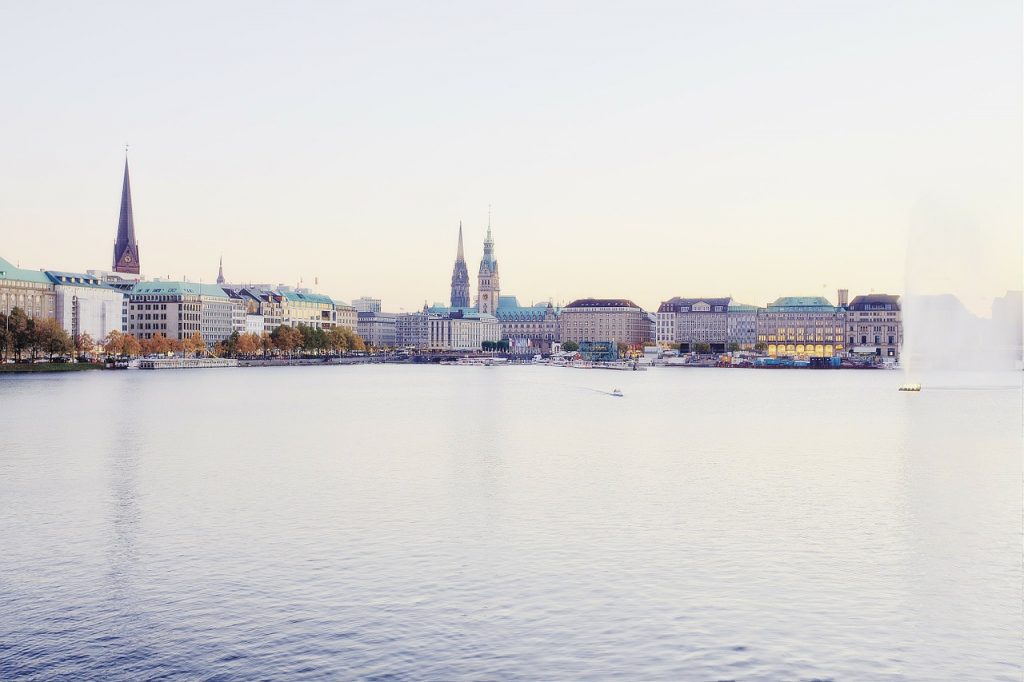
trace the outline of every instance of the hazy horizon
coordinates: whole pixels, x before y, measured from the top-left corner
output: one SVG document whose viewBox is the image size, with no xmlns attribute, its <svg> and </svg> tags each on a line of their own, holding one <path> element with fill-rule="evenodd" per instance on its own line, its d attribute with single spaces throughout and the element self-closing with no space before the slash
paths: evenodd
<svg viewBox="0 0 1024 682">
<path fill-rule="evenodd" d="M 6 129 L 0 185 L 1 256 L 30 269 L 110 269 L 125 143 L 129 143 L 134 209 L 143 275 L 213 281 L 221 253 L 228 280 L 312 285 L 338 299 L 375 296 L 392 312 L 446 300 L 461 219 L 473 294 L 490 203 L 503 292 L 524 302 L 624 296 L 651 310 L 670 296 L 728 295 L 756 306 L 789 295 L 905 293 L 916 249 L 928 255 L 942 239 L 944 275 L 914 291 L 946 286 L 979 313 L 977 301 L 1021 287 L 1021 7 L 1002 1 L 979 8 L 955 3 L 721 3 L 447 5 L 442 9 L 411 4 L 361 5 L 184 4 L 152 8 L 125 3 L 45 9 L 19 4 L 0 9 L 0 53 L 5 57 Z"/>
</svg>

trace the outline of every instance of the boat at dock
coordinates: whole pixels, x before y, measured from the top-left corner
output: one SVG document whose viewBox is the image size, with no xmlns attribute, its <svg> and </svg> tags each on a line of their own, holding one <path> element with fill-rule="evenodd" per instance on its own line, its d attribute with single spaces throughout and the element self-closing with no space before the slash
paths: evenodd
<svg viewBox="0 0 1024 682">
<path fill-rule="evenodd" d="M 227 367 L 238 367 L 238 360 L 229 358 L 144 358 L 139 361 L 139 369 L 149 370 L 160 369 L 218 368 Z"/>
</svg>

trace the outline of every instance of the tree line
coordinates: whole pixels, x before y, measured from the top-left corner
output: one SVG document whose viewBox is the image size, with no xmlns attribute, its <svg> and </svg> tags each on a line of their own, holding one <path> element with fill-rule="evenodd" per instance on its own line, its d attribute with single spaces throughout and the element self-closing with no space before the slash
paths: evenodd
<svg viewBox="0 0 1024 682">
<path fill-rule="evenodd" d="M 132 357 L 170 353 L 196 356 L 210 354 L 220 357 L 249 357 L 260 355 L 292 354 L 298 352 L 310 354 L 335 354 L 366 349 L 363 339 L 350 329 L 338 327 L 327 330 L 300 324 L 296 327 L 281 325 L 270 332 L 260 334 L 234 332 L 227 338 L 209 348 L 198 331 L 183 339 L 172 339 L 162 334 L 155 334 L 152 338 L 140 339 L 115 329 L 101 339 L 95 340 L 86 332 L 73 339 L 55 319 L 31 319 L 21 308 L 15 307 L 7 314 L 0 312 L 0 358 L 16 360 L 63 357 L 75 354 L 83 358 L 91 359 L 99 355 L 98 350 L 107 356 Z"/>
</svg>

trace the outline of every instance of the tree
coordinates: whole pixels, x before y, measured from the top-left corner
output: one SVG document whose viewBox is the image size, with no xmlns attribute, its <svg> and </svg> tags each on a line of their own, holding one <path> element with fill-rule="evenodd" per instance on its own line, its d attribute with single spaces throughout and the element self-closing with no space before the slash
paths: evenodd
<svg viewBox="0 0 1024 682">
<path fill-rule="evenodd" d="M 183 340 L 183 351 L 187 354 L 192 354 L 196 355 L 201 353 L 205 354 L 207 350 L 207 346 L 200 333 L 201 332 L 196 331 L 189 337 Z"/>
<path fill-rule="evenodd" d="M 327 332 L 327 344 L 329 349 L 336 353 L 343 353 L 349 348 L 348 341 L 347 329 L 340 327 L 334 327 Z"/>
<path fill-rule="evenodd" d="M 736 342 L 730 342 L 727 347 L 727 350 L 731 352 L 736 352 L 740 350 L 740 345 Z"/>
<path fill-rule="evenodd" d="M 11 311 L 6 322 L 10 338 L 9 342 L 11 347 L 15 354 L 15 358 L 20 361 L 23 353 L 30 345 L 30 320 L 24 311 L 18 307 L 14 307 Z"/>
<path fill-rule="evenodd" d="M 101 342 L 101 344 L 106 354 L 115 356 L 124 354 L 126 336 L 120 330 L 111 330 Z"/>
<path fill-rule="evenodd" d="M 91 357 L 96 344 L 88 333 L 82 333 L 76 338 L 74 343 L 76 351 L 80 357 Z"/>
<path fill-rule="evenodd" d="M 290 355 L 293 351 L 301 346 L 303 342 L 303 336 L 301 331 L 288 325 L 283 324 L 276 327 L 270 335 L 274 346 L 282 353 L 286 353 Z"/>
<path fill-rule="evenodd" d="M 45 354 L 52 360 L 56 356 L 71 352 L 73 345 L 68 334 L 55 319 L 49 319 L 32 320 L 32 335 L 31 344 L 34 358 L 36 350 Z"/>
<path fill-rule="evenodd" d="M 237 355 L 239 351 L 238 346 L 241 336 L 241 334 L 236 330 L 231 333 L 228 337 L 221 342 L 222 350 L 222 355 L 233 356 Z"/>
<path fill-rule="evenodd" d="M 260 337 L 252 332 L 239 335 L 235 350 L 236 353 L 243 356 L 251 356 L 260 351 Z"/>
<path fill-rule="evenodd" d="M 571 352 L 575 352 L 579 350 L 579 344 L 571 340 L 563 342 L 561 347 L 563 351 Z"/>
<path fill-rule="evenodd" d="M 699 354 L 704 354 L 709 353 L 711 349 L 709 344 L 704 342 L 700 342 L 693 345 L 693 347 L 695 352 Z"/>
<path fill-rule="evenodd" d="M 628 355 L 630 348 L 628 344 L 621 342 L 617 343 L 617 352 L 619 357 L 624 357 Z"/>
<path fill-rule="evenodd" d="M 137 357 L 142 354 L 140 341 L 131 335 L 124 335 L 123 340 L 122 350 L 121 354 L 131 357 Z"/>
<path fill-rule="evenodd" d="M 764 342 L 759 342 L 754 345 L 754 350 L 759 353 L 763 353 L 767 350 L 767 346 Z"/>
<path fill-rule="evenodd" d="M 260 336 L 260 348 L 264 356 L 270 353 L 274 347 L 273 341 L 271 336 L 267 331 L 263 331 Z"/>
</svg>

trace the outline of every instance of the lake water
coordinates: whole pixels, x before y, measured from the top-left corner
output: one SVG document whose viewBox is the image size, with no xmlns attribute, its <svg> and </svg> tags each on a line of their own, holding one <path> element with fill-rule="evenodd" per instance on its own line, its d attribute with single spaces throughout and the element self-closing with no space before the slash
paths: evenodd
<svg viewBox="0 0 1024 682">
<path fill-rule="evenodd" d="M 899 393 L 897 372 L 662 369 L 635 373 L 536 367 L 347 366 L 145 372 L 137 371 L 0 377 L 0 679 L 713 680 L 717 679 L 1016 680 L 1022 679 L 1022 402 L 1019 373 Z"/>
</svg>

